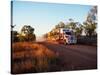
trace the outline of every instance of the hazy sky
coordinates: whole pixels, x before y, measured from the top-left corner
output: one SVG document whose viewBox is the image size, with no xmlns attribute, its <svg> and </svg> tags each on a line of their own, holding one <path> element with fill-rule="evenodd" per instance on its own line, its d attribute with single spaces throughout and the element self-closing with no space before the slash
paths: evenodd
<svg viewBox="0 0 100 75">
<path fill-rule="evenodd" d="M 47 32 L 48 32 L 56 25 L 61 21 L 63 21 L 65 23 L 67 22 L 69 18 L 75 19 L 74 20 L 83 23 L 81 22 L 85 21 L 87 14 L 92 7 L 93 6 L 81 5 L 66 4 L 62 4 L 48 3 L 42 3 L 36 2 L 20 1 L 14 1 L 13 4 L 13 24 L 16 24 L 16 27 L 13 29 L 20 31 L 20 28 L 21 30 L 22 26 L 27 25 L 27 24 L 33 26 L 31 27 L 35 28 L 35 33 L 37 36 L 41 36 L 41 35 L 46 33 Z"/>
</svg>

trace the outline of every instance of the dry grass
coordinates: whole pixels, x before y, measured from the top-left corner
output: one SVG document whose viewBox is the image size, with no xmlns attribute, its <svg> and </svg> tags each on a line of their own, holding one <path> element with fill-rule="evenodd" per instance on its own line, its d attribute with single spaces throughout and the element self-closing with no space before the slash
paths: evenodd
<svg viewBox="0 0 100 75">
<path fill-rule="evenodd" d="M 36 43 L 26 42 L 16 42 L 18 43 L 13 43 L 12 46 L 12 73 L 22 73 L 37 72 L 46 72 L 54 70 L 57 70 L 57 64 L 58 56 L 55 54 L 57 53 L 55 53 L 44 46 L 40 44 Z"/>
</svg>

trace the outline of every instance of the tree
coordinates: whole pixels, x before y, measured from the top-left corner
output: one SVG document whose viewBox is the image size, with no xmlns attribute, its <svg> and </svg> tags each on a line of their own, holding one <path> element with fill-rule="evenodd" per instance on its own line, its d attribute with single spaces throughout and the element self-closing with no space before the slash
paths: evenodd
<svg viewBox="0 0 100 75">
<path fill-rule="evenodd" d="M 29 25 L 24 25 L 21 30 L 21 33 L 25 35 L 29 34 L 33 34 L 34 32 L 34 28 L 33 28 Z"/>
<path fill-rule="evenodd" d="M 83 26 L 81 24 L 77 27 L 76 27 L 75 31 L 76 29 L 75 34 L 77 37 L 81 36 L 83 30 Z"/>
<path fill-rule="evenodd" d="M 36 37 L 34 33 L 34 28 L 33 28 L 29 25 L 24 25 L 21 30 L 21 34 L 23 37 L 25 41 L 35 41 L 36 39 Z M 22 37 L 21 38 L 22 40 Z"/>
<path fill-rule="evenodd" d="M 18 35 L 17 37 L 18 33 L 17 31 L 11 31 L 12 37 L 11 36 L 12 42 L 18 42 Z"/>
<path fill-rule="evenodd" d="M 64 28 L 65 28 L 65 24 L 63 22 L 59 22 L 55 27 L 55 29 Z"/>
<path fill-rule="evenodd" d="M 65 24 L 62 22 L 59 23 L 59 28 L 65 28 Z"/>
<path fill-rule="evenodd" d="M 80 36 L 82 34 L 83 28 L 82 24 L 78 23 L 80 22 L 76 22 L 72 19 L 69 19 L 69 24 L 68 22 L 66 26 L 63 22 L 58 22 L 60 23 L 56 25 L 54 29 L 52 29 L 49 33 L 49 37 L 52 36 L 55 38 L 59 38 L 58 37 L 60 38 L 59 31 L 60 33 L 60 28 L 64 28 L 69 29 L 74 31 L 72 32 L 74 32 L 76 36 Z"/>
<path fill-rule="evenodd" d="M 12 42 L 18 42 L 18 36 L 16 35 L 19 35 L 18 32 L 13 30 L 16 25 L 11 25 L 11 36 L 12 34 L 11 38 Z"/>
<path fill-rule="evenodd" d="M 69 19 L 68 27 L 72 30 L 74 31 L 76 29 L 76 25 L 77 23 L 76 21 L 75 23 L 73 19 Z"/>
<path fill-rule="evenodd" d="M 73 30 L 73 32 L 74 32 L 76 36 L 80 36 L 82 33 L 83 29 L 83 25 L 81 23 L 77 22 L 76 23 L 73 19 L 69 19 L 69 23 L 66 23 L 68 24 L 64 27 L 71 30 Z"/>
<path fill-rule="evenodd" d="M 96 22 L 97 18 L 97 6 L 93 6 L 90 10 L 87 16 L 87 21 L 89 21 Z"/>
<path fill-rule="evenodd" d="M 92 37 L 90 36 L 96 35 L 97 21 L 97 6 L 93 6 L 90 10 L 90 11 L 87 16 L 86 21 L 82 24 L 84 24 L 84 28 L 86 35 Z"/>
<path fill-rule="evenodd" d="M 90 22 L 92 23 L 88 22 L 90 23 L 84 22 L 84 27 L 86 35 L 86 36 L 90 36 L 90 37 L 94 35 L 95 35 L 96 31 L 95 33 L 96 25 L 98 24 L 94 23 Z"/>
</svg>

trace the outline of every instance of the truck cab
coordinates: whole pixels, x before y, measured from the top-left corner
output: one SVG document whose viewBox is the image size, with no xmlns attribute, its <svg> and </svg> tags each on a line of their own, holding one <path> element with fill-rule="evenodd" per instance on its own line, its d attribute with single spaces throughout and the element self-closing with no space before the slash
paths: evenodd
<svg viewBox="0 0 100 75">
<path fill-rule="evenodd" d="M 64 44 L 76 44 L 77 43 L 77 39 L 73 31 L 68 29 L 61 29 L 60 32 L 60 37 L 64 42 Z"/>
</svg>

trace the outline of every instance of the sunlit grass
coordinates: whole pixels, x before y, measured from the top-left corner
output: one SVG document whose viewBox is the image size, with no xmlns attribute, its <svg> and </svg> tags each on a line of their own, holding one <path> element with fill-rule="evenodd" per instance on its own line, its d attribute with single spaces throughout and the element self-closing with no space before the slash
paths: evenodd
<svg viewBox="0 0 100 75">
<path fill-rule="evenodd" d="M 12 48 L 12 73 L 20 73 L 35 72 L 43 72 L 52 71 L 52 68 L 55 68 L 56 71 L 57 65 L 58 56 L 55 54 L 57 53 L 55 53 L 44 46 L 40 44 L 36 43 L 26 42 L 20 42 L 16 43 L 13 43 Z"/>
</svg>

